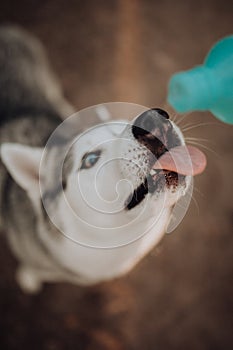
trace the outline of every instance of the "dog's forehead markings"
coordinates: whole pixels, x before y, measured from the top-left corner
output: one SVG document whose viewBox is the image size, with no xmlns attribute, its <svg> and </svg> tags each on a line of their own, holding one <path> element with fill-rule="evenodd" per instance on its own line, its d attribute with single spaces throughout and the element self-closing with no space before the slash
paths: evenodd
<svg viewBox="0 0 233 350">
<path fill-rule="evenodd" d="M 98 105 L 100 106 L 97 106 L 95 111 L 99 118 L 102 122 L 104 122 L 106 123 L 102 125 L 106 130 L 108 129 L 112 135 L 117 136 L 119 135 L 128 123 L 126 123 L 126 120 L 122 121 L 123 120 L 115 121 L 113 123 L 114 118 L 113 117 L 109 111 L 106 106 L 102 105 Z"/>
<path fill-rule="evenodd" d="M 101 121 L 105 122 L 111 120 L 111 116 L 107 108 L 103 105 L 99 105 L 98 107 L 97 105 L 96 112 Z"/>
<path fill-rule="evenodd" d="M 95 150 L 109 147 L 111 143 L 113 140 L 113 136 L 109 129 L 105 127 L 105 124 L 101 124 L 85 132 L 76 139 L 73 145 L 74 151 L 76 154 L 82 157 L 83 153 L 91 152 Z M 115 136 L 114 139 L 115 141 Z"/>
</svg>

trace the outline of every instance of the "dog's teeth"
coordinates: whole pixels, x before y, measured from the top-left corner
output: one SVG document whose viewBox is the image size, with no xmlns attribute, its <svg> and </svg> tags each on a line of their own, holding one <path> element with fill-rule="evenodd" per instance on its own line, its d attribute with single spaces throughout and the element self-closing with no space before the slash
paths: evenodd
<svg viewBox="0 0 233 350">
<path fill-rule="evenodd" d="M 152 176 L 154 176 L 156 173 L 157 172 L 153 169 L 151 169 L 150 174 Z"/>
</svg>

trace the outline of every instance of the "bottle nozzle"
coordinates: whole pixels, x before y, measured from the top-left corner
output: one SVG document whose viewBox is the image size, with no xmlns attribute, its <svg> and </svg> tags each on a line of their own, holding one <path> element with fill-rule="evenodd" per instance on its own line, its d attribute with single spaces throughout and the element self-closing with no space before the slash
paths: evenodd
<svg viewBox="0 0 233 350">
<path fill-rule="evenodd" d="M 181 113 L 194 110 L 207 110 L 209 107 L 211 101 L 214 97 L 212 89 L 211 78 L 211 73 L 207 67 L 199 66 L 193 69 L 176 74 L 170 79 L 169 85 L 168 102 L 172 105 L 174 109 Z"/>
</svg>

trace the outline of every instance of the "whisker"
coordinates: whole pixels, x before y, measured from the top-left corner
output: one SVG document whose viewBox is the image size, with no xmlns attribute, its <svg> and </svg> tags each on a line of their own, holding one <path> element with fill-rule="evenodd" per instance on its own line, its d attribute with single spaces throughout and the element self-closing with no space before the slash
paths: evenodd
<svg viewBox="0 0 233 350">
<path fill-rule="evenodd" d="M 171 115 L 170 119 L 175 123 L 177 124 L 177 121 L 176 123 L 178 114 L 177 113 L 173 113 L 175 114 Z"/>
<path fill-rule="evenodd" d="M 191 124 L 185 126 L 182 128 L 182 132 L 187 132 L 185 131 L 191 130 L 198 127 L 205 126 L 216 125 L 220 125 L 217 123 L 212 122 L 208 122 L 206 123 L 201 123 L 193 125 L 189 125 Z"/>
<path fill-rule="evenodd" d="M 207 142 L 213 142 L 211 140 L 203 138 L 193 137 L 185 137 L 185 141 L 198 141 L 196 142 L 200 141 Z"/>
<path fill-rule="evenodd" d="M 187 115 L 188 117 L 191 113 L 192 112 L 187 112 L 189 113 L 185 113 L 182 117 L 179 118 L 177 122 L 176 121 L 177 126 L 181 126 L 182 129 L 182 127 L 181 123 L 185 120 L 186 117 L 187 119 Z M 178 113 L 177 116 L 179 115 Z"/>
<path fill-rule="evenodd" d="M 188 112 L 184 114 L 182 112 L 182 114 L 178 112 L 174 111 L 168 114 L 170 114 L 170 119 L 178 126 L 180 126 L 184 119 L 192 113 L 190 112 Z M 165 102 L 162 107 L 162 108 L 166 110 L 171 108 L 169 104 L 167 103 L 169 102 Z"/>
<path fill-rule="evenodd" d="M 190 144 L 194 144 L 193 145 L 201 147 L 207 150 L 212 153 L 217 157 L 220 158 L 220 156 L 217 152 L 210 148 L 205 145 L 202 144 L 198 142 L 192 141 L 187 142 Z"/>
<path fill-rule="evenodd" d="M 177 113 L 174 111 L 170 112 L 169 111 L 170 119 L 170 120 L 177 124 L 177 120 L 179 113 Z M 169 104 L 167 103 L 169 102 L 165 102 L 162 107 L 164 110 L 170 110 L 171 108 Z"/>
</svg>

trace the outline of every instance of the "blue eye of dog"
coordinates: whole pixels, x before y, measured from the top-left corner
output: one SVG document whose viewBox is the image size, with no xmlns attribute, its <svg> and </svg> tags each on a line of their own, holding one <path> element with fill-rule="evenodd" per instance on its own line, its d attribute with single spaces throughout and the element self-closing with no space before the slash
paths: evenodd
<svg viewBox="0 0 233 350">
<path fill-rule="evenodd" d="M 101 151 L 95 151 L 93 152 L 87 153 L 83 156 L 82 161 L 82 163 L 80 169 L 88 169 L 92 167 L 96 164 L 100 157 Z"/>
</svg>

